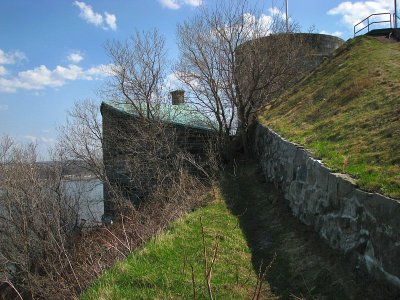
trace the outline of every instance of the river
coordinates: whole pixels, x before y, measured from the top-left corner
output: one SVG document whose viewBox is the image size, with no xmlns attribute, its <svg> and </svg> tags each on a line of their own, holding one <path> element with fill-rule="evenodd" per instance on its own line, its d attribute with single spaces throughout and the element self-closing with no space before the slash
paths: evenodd
<svg viewBox="0 0 400 300">
<path fill-rule="evenodd" d="M 101 222 L 101 218 L 104 212 L 103 193 L 103 184 L 97 179 L 89 179 L 85 180 L 64 180 L 63 182 L 66 194 L 66 196 L 70 199 L 71 203 L 76 203 L 78 210 L 78 218 L 81 220 L 85 220 L 87 225 L 97 224 Z M 0 198 L 5 197 L 7 193 L 5 190 L 0 189 Z"/>
<path fill-rule="evenodd" d="M 91 179 L 89 180 L 68 180 L 64 181 L 64 185 L 66 190 L 67 195 L 76 203 L 79 203 L 79 218 L 85 220 L 90 223 L 96 223 L 101 222 L 101 217 L 104 211 L 103 194 L 103 185 L 99 180 L 95 179 Z"/>
</svg>

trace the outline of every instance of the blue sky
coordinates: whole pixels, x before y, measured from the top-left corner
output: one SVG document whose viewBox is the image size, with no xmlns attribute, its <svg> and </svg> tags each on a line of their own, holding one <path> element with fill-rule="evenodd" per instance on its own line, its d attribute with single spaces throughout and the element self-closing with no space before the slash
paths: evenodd
<svg viewBox="0 0 400 300">
<path fill-rule="evenodd" d="M 209 4 L 219 0 L 87 0 L 83 1 L 67 0 L 1 0 L 0 5 L 0 135 L 8 134 L 21 142 L 36 141 L 43 155 L 48 146 L 54 143 L 57 134 L 56 126 L 65 122 L 67 110 L 72 108 L 74 102 L 87 99 L 102 100 L 96 92 L 106 79 L 105 69 L 110 62 L 104 50 L 104 44 L 110 40 L 126 40 L 136 29 L 141 30 L 157 28 L 166 38 L 169 56 L 171 60 L 177 59 L 177 51 L 175 33 L 176 25 L 194 14 L 198 6 Z M 353 24 L 372 13 L 393 11 L 393 0 L 348 1 L 332 0 L 289 0 L 289 15 L 305 32 L 314 25 L 316 33 L 325 33 L 337 35 L 345 39 L 352 37 Z M 272 6 L 282 8 L 284 0 L 261 1 L 267 16 Z"/>
</svg>

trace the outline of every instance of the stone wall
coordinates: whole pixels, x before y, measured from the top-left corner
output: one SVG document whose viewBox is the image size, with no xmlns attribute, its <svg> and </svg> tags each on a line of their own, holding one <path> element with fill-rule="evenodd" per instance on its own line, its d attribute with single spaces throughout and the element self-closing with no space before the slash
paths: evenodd
<svg viewBox="0 0 400 300">
<path fill-rule="evenodd" d="M 135 205 L 140 205 L 141 200 L 147 197 L 147 191 L 145 187 L 134 185 L 132 178 L 132 171 L 129 164 L 130 160 L 134 160 L 135 156 L 133 146 L 137 140 L 137 135 L 136 131 L 146 130 L 145 126 L 152 126 L 153 122 L 146 122 L 142 123 L 138 126 L 138 118 L 132 114 L 120 110 L 107 103 L 103 102 L 101 106 L 103 137 L 103 161 L 108 182 L 103 183 L 104 205 L 104 210 L 103 221 L 109 220 L 114 218 L 117 210 L 115 199 L 115 191 L 124 198 L 129 200 Z M 173 145 L 188 152 L 198 159 L 203 158 L 206 154 L 206 148 L 213 133 L 211 130 L 183 125 L 169 122 L 162 122 L 164 127 L 165 132 L 173 141 Z M 146 175 L 141 174 L 144 179 Z M 139 141 L 143 144 L 143 139 Z M 150 166 L 149 173 L 151 174 Z"/>
<path fill-rule="evenodd" d="M 319 161 L 312 158 L 310 153 L 302 147 L 285 140 L 268 128 L 258 125 L 255 136 L 255 149 L 267 180 L 274 183 L 281 188 L 291 208 L 293 214 L 306 224 L 313 227 L 322 239 L 332 248 L 337 249 L 353 258 L 355 268 L 364 269 L 374 277 L 387 283 L 394 287 L 400 288 L 400 205 L 399 201 L 374 193 L 362 191 L 345 175 L 333 173 Z"/>
<path fill-rule="evenodd" d="M 272 68 L 280 67 L 282 65 L 273 62 L 278 58 L 283 59 L 280 55 L 286 56 L 291 55 L 299 56 L 302 59 L 291 58 L 293 64 L 295 64 L 296 73 L 299 79 L 320 65 L 323 61 L 331 56 L 335 50 L 344 44 L 344 40 L 335 36 L 323 34 L 307 33 L 291 33 L 289 34 L 276 34 L 263 37 L 243 43 L 238 47 L 236 55 L 238 67 L 238 71 L 246 70 L 249 64 L 253 63 L 249 57 L 256 57 L 259 61 L 261 67 L 258 71 L 262 70 L 263 67 Z M 245 80 L 242 84 L 246 86 L 249 82 Z M 278 72 L 273 70 L 270 72 Z M 288 73 L 290 70 L 286 70 Z"/>
</svg>

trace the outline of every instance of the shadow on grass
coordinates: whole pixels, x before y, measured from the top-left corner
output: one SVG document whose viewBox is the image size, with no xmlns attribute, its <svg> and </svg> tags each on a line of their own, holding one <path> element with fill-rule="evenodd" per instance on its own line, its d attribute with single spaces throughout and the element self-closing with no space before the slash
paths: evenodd
<svg viewBox="0 0 400 300">
<path fill-rule="evenodd" d="M 356 274 L 350 267 L 349 259 L 339 253 L 328 248 L 319 238 L 316 233 L 293 217 L 287 203 L 280 191 L 271 184 L 266 183 L 260 169 L 255 162 L 242 162 L 237 166 L 232 168 L 226 172 L 221 184 L 222 193 L 232 213 L 238 217 L 240 226 L 247 240 L 248 245 L 252 253 L 252 262 L 255 270 L 269 265 L 275 255 L 276 259 L 267 273 L 266 279 L 274 293 L 284 299 L 392 299 L 388 294 L 376 289 L 369 279 L 360 274 Z"/>
</svg>

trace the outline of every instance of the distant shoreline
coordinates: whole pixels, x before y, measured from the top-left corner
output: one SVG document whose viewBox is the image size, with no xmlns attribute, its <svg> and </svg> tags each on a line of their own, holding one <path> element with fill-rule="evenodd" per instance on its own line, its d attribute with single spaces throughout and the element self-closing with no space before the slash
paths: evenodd
<svg viewBox="0 0 400 300">
<path fill-rule="evenodd" d="M 74 181 L 83 180 L 81 181 L 98 180 L 98 179 L 95 175 L 91 174 L 90 174 L 86 175 L 63 175 L 63 180 Z"/>
</svg>

